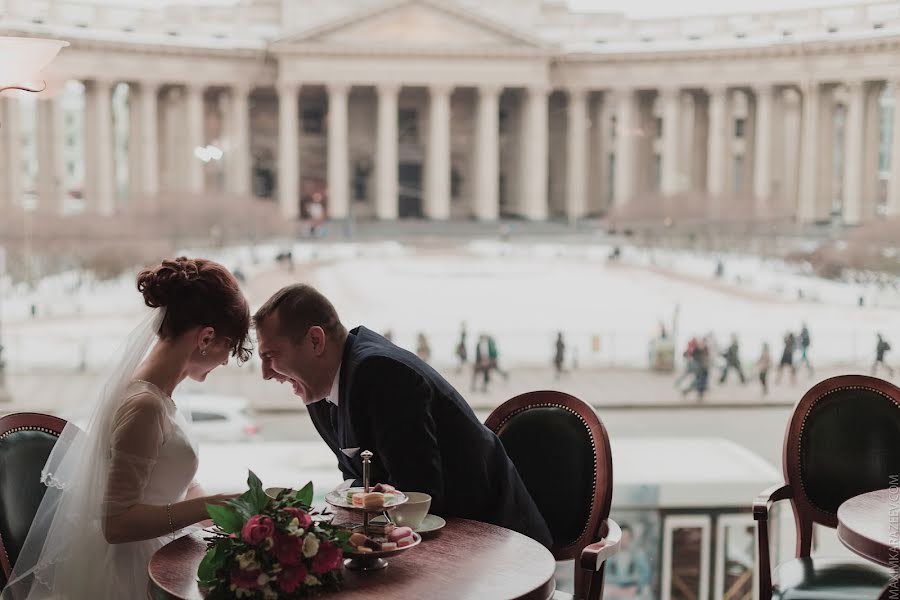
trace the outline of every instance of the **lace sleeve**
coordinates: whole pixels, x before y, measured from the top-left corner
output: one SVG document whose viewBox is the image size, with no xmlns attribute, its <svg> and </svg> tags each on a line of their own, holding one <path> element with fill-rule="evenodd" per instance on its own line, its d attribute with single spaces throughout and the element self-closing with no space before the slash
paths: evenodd
<svg viewBox="0 0 900 600">
<path fill-rule="evenodd" d="M 146 487 L 157 460 L 160 447 L 164 440 L 167 420 L 164 406 L 158 398 L 150 393 L 140 393 L 126 400 L 116 413 L 112 427 L 110 442 L 110 459 L 106 493 L 104 505 L 106 516 L 114 516 L 141 502 Z"/>
</svg>

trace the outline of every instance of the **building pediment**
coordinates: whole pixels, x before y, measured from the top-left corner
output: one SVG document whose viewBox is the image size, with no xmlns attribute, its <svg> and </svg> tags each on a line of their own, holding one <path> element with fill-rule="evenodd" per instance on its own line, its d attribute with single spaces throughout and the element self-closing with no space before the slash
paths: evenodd
<svg viewBox="0 0 900 600">
<path fill-rule="evenodd" d="M 445 1 L 435 0 L 395 0 L 361 13 L 356 13 L 338 21 L 284 38 L 273 45 L 274 50 L 300 49 L 305 46 L 317 46 L 383 48 L 409 47 L 429 50 L 440 49 L 458 49 L 470 51 L 474 49 L 540 49 L 545 45 L 536 38 L 489 18 L 473 14 Z"/>
</svg>

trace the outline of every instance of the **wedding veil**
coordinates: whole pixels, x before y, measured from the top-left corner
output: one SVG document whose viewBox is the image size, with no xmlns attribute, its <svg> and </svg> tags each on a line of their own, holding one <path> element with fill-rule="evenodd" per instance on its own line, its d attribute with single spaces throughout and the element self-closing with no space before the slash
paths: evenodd
<svg viewBox="0 0 900 600">
<path fill-rule="evenodd" d="M 7 585 L 0 596 L 0 600 L 37 600 L 55 598 L 117 598 L 115 577 L 128 575 L 132 569 L 142 570 L 133 575 L 146 577 L 147 562 L 140 564 L 128 550 L 129 544 L 109 545 L 103 533 L 105 513 L 108 509 L 107 482 L 110 464 L 110 439 L 114 416 L 126 397 L 126 388 L 132 380 L 135 371 L 156 338 L 165 315 L 165 309 L 152 309 L 128 336 L 119 349 L 110 374 L 91 409 L 83 430 L 71 422 L 67 424 L 55 445 L 41 473 L 41 480 L 47 488 Z M 134 565 L 121 564 L 130 560 Z"/>
</svg>

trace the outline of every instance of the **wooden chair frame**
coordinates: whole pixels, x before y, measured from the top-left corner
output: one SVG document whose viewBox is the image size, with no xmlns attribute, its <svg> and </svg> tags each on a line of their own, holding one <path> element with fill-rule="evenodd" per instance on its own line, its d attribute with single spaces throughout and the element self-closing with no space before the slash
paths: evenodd
<svg viewBox="0 0 900 600">
<path fill-rule="evenodd" d="M 589 433 L 594 451 L 594 462 L 593 493 L 589 499 L 591 508 L 588 517 L 581 534 L 574 542 L 564 546 L 554 546 L 551 550 L 556 560 L 575 559 L 575 598 L 579 600 L 598 600 L 602 597 L 605 560 L 617 552 L 622 533 L 617 523 L 609 518 L 613 487 L 613 466 L 608 434 L 602 422 L 592 407 L 576 397 L 557 391 L 535 391 L 519 395 L 503 403 L 490 414 L 484 424 L 499 436 L 509 420 L 515 416 L 530 409 L 551 407 L 564 409 L 578 417 Z"/>
<path fill-rule="evenodd" d="M 55 416 L 39 413 L 26 413 L 13 413 L 0 417 L 0 440 L 13 433 L 24 431 L 39 431 L 59 437 L 67 423 L 62 419 Z M 3 571 L 5 579 L 9 579 L 14 565 L 11 563 L 1 535 L 0 536 L 0 567 Z"/>
<path fill-rule="evenodd" d="M 773 592 L 772 567 L 770 559 L 768 526 L 769 510 L 774 503 L 783 500 L 789 500 L 792 506 L 796 527 L 796 558 L 808 558 L 811 552 L 814 523 L 833 528 L 838 526 L 837 515 L 814 504 L 806 495 L 801 477 L 800 452 L 800 440 L 806 420 L 818 402 L 835 393 L 851 389 L 863 389 L 883 396 L 900 407 L 900 389 L 886 381 L 866 375 L 844 375 L 827 379 L 812 387 L 801 399 L 795 408 L 784 437 L 782 460 L 785 483 L 770 487 L 757 496 L 752 507 L 753 517 L 757 524 L 757 535 L 759 566 L 759 587 L 761 600 L 770 600 Z"/>
</svg>

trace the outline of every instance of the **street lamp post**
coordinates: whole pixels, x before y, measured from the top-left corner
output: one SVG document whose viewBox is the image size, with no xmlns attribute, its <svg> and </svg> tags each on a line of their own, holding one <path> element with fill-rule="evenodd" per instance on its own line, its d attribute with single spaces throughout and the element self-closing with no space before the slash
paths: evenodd
<svg viewBox="0 0 900 600">
<path fill-rule="evenodd" d="M 53 39 L 0 36 L 0 94 L 6 91 L 14 90 L 37 93 L 46 88 L 46 82 L 39 88 L 33 87 L 33 82 L 38 79 L 40 73 L 57 55 L 62 48 L 68 46 L 68 42 Z M 2 329 L 0 329 L 0 403 L 12 401 L 5 384 L 5 361 L 3 357 Z M 0 285 L 6 276 L 4 248 L 0 248 Z M 0 324 L 2 324 L 2 313 L 0 313 Z M 2 298 L 2 290 L 0 290 L 0 298 Z"/>
</svg>

